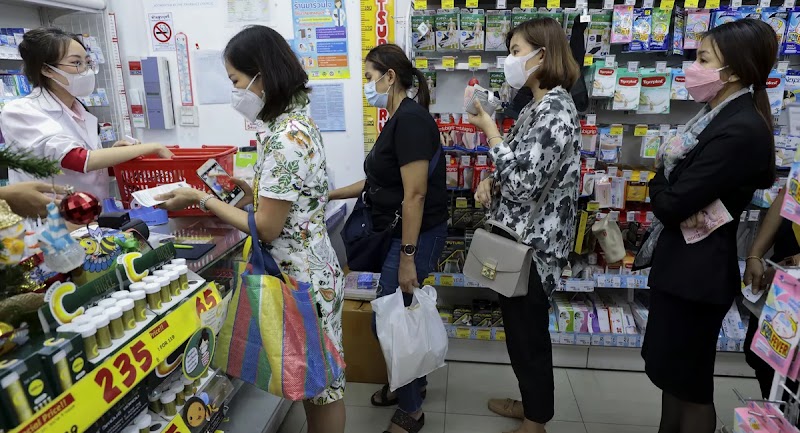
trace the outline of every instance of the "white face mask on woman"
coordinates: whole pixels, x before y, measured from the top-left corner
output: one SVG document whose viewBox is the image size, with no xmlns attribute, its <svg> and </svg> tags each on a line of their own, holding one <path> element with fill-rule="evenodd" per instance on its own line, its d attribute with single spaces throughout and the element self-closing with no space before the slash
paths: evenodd
<svg viewBox="0 0 800 433">
<path fill-rule="evenodd" d="M 61 70 L 51 65 L 47 65 L 54 71 L 66 79 L 67 83 L 66 85 L 57 80 L 53 79 L 52 80 L 62 87 L 71 95 L 77 98 L 86 97 L 92 94 L 95 88 L 95 74 L 94 70 L 89 70 L 82 74 L 72 74 Z"/>
<path fill-rule="evenodd" d="M 525 86 L 529 77 L 542 65 L 538 64 L 528 70 L 525 69 L 527 61 L 536 56 L 537 54 L 545 48 L 539 48 L 524 56 L 517 57 L 510 53 L 506 59 L 504 65 L 504 71 L 506 80 L 510 86 L 516 89 L 520 89 Z"/>
<path fill-rule="evenodd" d="M 249 89 L 260 74 L 259 71 L 253 78 L 245 89 L 234 88 L 231 97 L 231 107 L 238 112 L 244 117 L 251 122 L 255 122 L 259 114 L 262 110 L 265 104 L 263 92 L 261 98 Z"/>
</svg>

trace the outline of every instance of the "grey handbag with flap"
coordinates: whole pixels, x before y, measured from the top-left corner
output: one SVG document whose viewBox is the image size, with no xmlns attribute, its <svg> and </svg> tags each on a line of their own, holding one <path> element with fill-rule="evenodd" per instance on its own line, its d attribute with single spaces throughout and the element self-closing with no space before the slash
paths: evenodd
<svg viewBox="0 0 800 433">
<path fill-rule="evenodd" d="M 499 294 L 508 297 L 518 297 L 527 295 L 530 270 L 533 258 L 533 248 L 521 242 L 520 236 L 512 229 L 496 221 L 491 220 L 486 223 L 487 227 L 492 226 L 499 228 L 513 237 L 516 241 L 507 238 L 493 233 L 489 230 L 477 229 L 474 234 L 464 266 L 464 274 L 482 287 L 490 288 Z M 568 152 L 565 148 L 556 171 L 552 176 L 539 198 L 534 209 L 538 211 L 549 194 Z"/>
</svg>

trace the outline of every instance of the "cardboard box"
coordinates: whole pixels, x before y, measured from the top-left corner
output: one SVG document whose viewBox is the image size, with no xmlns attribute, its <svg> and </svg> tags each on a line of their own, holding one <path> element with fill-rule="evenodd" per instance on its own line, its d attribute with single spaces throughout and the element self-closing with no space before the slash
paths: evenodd
<svg viewBox="0 0 800 433">
<path fill-rule="evenodd" d="M 346 380 L 351 383 L 365 383 L 384 384 L 388 383 L 387 369 L 381 348 L 372 328 L 373 314 L 370 302 L 345 300 L 343 308 L 343 345 L 346 365 Z"/>
</svg>

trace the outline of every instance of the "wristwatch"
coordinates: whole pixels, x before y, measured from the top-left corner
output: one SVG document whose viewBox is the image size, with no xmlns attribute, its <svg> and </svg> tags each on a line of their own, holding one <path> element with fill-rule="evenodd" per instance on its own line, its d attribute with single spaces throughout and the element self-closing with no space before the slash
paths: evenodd
<svg viewBox="0 0 800 433">
<path fill-rule="evenodd" d="M 409 256 L 413 256 L 416 254 L 417 250 L 417 245 L 406 244 L 405 245 L 401 245 L 401 251 L 404 255 Z"/>
</svg>

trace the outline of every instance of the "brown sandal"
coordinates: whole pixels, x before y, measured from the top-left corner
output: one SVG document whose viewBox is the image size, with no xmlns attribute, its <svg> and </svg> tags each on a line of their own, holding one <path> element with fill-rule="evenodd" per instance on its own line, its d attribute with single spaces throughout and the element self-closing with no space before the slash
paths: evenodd
<svg viewBox="0 0 800 433">
<path fill-rule="evenodd" d="M 488 403 L 488 409 L 494 413 L 504 417 L 516 419 L 524 419 L 524 409 L 521 401 L 510 399 L 490 399 Z"/>
</svg>

